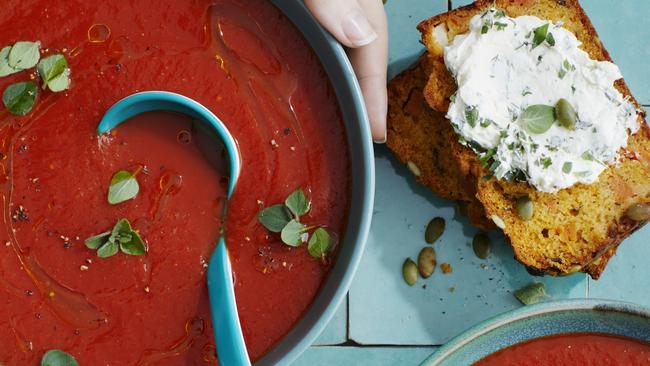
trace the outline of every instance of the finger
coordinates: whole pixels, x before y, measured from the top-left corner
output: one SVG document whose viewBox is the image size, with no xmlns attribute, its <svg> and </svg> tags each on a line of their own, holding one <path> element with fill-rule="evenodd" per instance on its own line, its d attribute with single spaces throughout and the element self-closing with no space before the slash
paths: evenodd
<svg viewBox="0 0 650 366">
<path fill-rule="evenodd" d="M 388 41 L 386 17 L 381 0 L 358 0 L 360 4 L 368 16 L 373 27 L 377 32 L 378 37 L 374 42 L 362 47 L 349 50 L 349 56 L 356 73 L 363 95 L 370 122 L 373 140 L 378 143 L 386 142 L 387 89 L 386 84 Z"/>
<path fill-rule="evenodd" d="M 306 0 L 306 5 L 321 24 L 340 42 L 348 47 L 362 47 L 374 41 L 378 37 L 377 33 L 357 0 Z"/>
</svg>

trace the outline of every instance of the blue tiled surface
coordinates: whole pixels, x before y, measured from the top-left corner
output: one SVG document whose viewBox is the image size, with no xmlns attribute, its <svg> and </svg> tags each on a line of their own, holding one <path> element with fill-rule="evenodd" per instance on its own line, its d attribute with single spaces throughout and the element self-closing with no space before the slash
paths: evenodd
<svg viewBox="0 0 650 366">
<path fill-rule="evenodd" d="M 496 248 L 486 262 L 476 259 L 469 245 L 475 230 L 466 221 L 455 214 L 453 204 L 436 197 L 415 183 L 406 169 L 395 161 L 385 147 L 379 147 L 376 154 L 377 176 L 376 205 L 368 247 L 346 303 L 342 307 L 316 344 L 295 363 L 300 366 L 339 365 L 416 365 L 439 345 L 468 327 L 492 315 L 518 306 L 510 291 L 532 281 L 543 281 L 554 298 L 603 298 L 625 300 L 650 306 L 650 268 L 646 264 L 650 254 L 650 225 L 626 240 L 599 281 L 594 281 L 581 274 L 566 278 L 532 278 L 512 258 L 512 253 L 498 234 L 491 234 Z M 642 104 L 650 105 L 650 73 L 647 66 L 650 55 L 650 0 L 582 0 L 583 5 L 615 62 L 619 65 L 633 93 Z M 423 50 L 415 27 L 420 20 L 447 10 L 447 0 L 388 0 L 386 6 L 390 27 L 390 78 L 413 62 Z M 419 279 L 417 286 L 409 287 L 404 284 L 400 274 L 401 264 L 406 257 L 416 258 L 419 250 L 425 245 L 422 238 L 424 226 L 433 216 L 443 216 L 447 222 L 445 234 L 435 244 L 439 263 L 447 262 L 452 265 L 453 273 L 444 276 L 439 270 L 428 280 Z M 452 8 L 472 1 L 451 0 Z"/>
</svg>

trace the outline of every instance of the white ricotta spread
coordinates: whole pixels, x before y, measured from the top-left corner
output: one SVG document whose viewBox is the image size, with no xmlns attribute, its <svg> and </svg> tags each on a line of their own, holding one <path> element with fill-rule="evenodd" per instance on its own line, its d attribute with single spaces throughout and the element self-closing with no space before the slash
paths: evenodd
<svg viewBox="0 0 650 366">
<path fill-rule="evenodd" d="M 511 18 L 501 11 L 492 9 L 471 19 L 469 32 L 455 37 L 445 49 L 445 63 L 458 84 L 458 91 L 452 98 L 447 117 L 463 140 L 475 149 L 483 162 L 491 160 L 490 169 L 498 179 L 525 179 L 539 191 L 552 192 L 580 183 L 593 183 L 608 164 L 615 163 L 620 149 L 627 146 L 628 136 L 638 130 L 637 112 L 633 104 L 614 88 L 614 82 L 622 77 L 619 68 L 612 63 L 592 60 L 587 53 L 579 48 L 581 44 L 574 35 L 560 24 L 530 16 Z M 529 121 L 523 113 L 529 106 L 540 105 L 554 107 L 561 97 L 568 101 L 576 113 L 575 128 L 569 129 L 555 120 L 545 132 L 531 133 L 526 125 Z"/>
</svg>

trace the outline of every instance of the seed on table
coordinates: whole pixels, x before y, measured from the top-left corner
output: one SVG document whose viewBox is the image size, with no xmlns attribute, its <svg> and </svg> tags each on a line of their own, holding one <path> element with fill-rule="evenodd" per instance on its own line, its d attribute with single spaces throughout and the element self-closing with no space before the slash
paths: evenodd
<svg viewBox="0 0 650 366">
<path fill-rule="evenodd" d="M 489 257 L 491 250 L 491 244 L 489 238 L 485 232 L 479 232 L 474 236 L 472 244 L 473 250 L 477 257 L 481 259 L 485 259 Z"/>
<path fill-rule="evenodd" d="M 412 173 L 417 177 L 418 177 L 421 175 L 421 171 L 417 165 L 413 162 L 412 161 L 408 161 L 407 164 L 407 166 Z"/>
<path fill-rule="evenodd" d="M 431 276 L 435 270 L 436 264 L 436 255 L 435 250 L 431 247 L 424 247 L 420 252 L 418 256 L 418 267 L 420 275 L 424 278 L 427 278 Z"/>
<path fill-rule="evenodd" d="M 413 286 L 417 280 L 418 271 L 417 266 L 415 262 L 408 257 L 403 264 L 402 272 L 404 280 L 409 286 Z"/>
<path fill-rule="evenodd" d="M 645 221 L 650 220 L 650 204 L 633 204 L 626 212 L 626 216 L 631 219 L 637 221 Z"/>
<path fill-rule="evenodd" d="M 428 224 L 425 230 L 425 241 L 430 244 L 433 244 L 443 233 L 445 229 L 445 220 L 440 217 L 434 217 Z"/>
<path fill-rule="evenodd" d="M 517 199 L 516 206 L 519 216 L 525 221 L 532 219 L 534 212 L 534 205 L 532 201 L 529 197 L 525 196 Z"/>
</svg>

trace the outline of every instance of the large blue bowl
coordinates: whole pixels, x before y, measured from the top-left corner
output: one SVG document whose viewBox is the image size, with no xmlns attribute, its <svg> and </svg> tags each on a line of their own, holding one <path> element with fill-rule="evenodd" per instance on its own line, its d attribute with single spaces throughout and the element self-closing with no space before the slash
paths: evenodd
<svg viewBox="0 0 650 366">
<path fill-rule="evenodd" d="M 486 321 L 468 330 L 450 341 L 421 364 L 423 366 L 450 366 L 469 365 L 495 352 L 512 345 L 543 336 L 567 333 L 601 333 L 629 337 L 650 343 L 650 310 L 634 304 L 604 300 L 565 300 L 563 301 L 547 302 L 521 308 L 508 312 Z"/>
<path fill-rule="evenodd" d="M 344 50 L 336 40 L 317 23 L 302 1 L 292 0 L 273 0 L 272 2 L 287 16 L 304 36 L 319 59 L 327 74 L 336 95 L 346 130 L 351 164 L 351 202 L 348 214 L 347 228 L 341 240 L 341 245 L 335 264 L 313 303 L 303 317 L 293 328 L 272 350 L 256 363 L 256 365 L 288 365 L 312 344 L 333 316 L 339 305 L 345 297 L 361 258 L 369 230 L 374 196 L 374 165 L 372 140 L 362 96 L 352 68 Z"/>
</svg>

